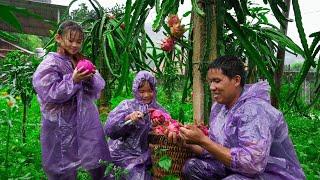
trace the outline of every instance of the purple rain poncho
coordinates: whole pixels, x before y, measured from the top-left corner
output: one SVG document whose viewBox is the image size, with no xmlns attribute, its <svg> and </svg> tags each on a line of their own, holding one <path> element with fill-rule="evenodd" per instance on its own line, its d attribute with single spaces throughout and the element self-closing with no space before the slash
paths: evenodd
<svg viewBox="0 0 320 180">
<path fill-rule="evenodd" d="M 110 160 L 110 157 L 104 135 L 103 128 L 99 119 L 99 114 L 96 106 L 93 100 L 98 98 L 100 92 L 104 87 L 105 83 L 99 73 L 94 74 L 92 79 L 75 84 L 72 78 L 73 70 L 71 59 L 65 56 L 62 56 L 57 53 L 49 53 L 45 59 L 41 63 L 38 67 L 33 76 L 33 86 L 37 93 L 42 115 L 41 143 L 42 153 L 42 162 L 45 172 L 49 175 L 58 174 L 68 176 L 74 173 L 79 166 L 89 170 L 100 167 L 99 160 Z"/>
<path fill-rule="evenodd" d="M 148 145 L 148 134 L 150 131 L 152 125 L 150 119 L 149 114 L 146 114 L 143 119 L 139 120 L 135 123 L 125 125 L 125 117 L 134 111 L 138 110 L 144 113 L 148 112 L 148 108 L 152 108 L 159 109 L 166 112 L 156 101 L 156 79 L 150 72 L 144 71 L 140 71 L 136 76 L 133 83 L 133 91 L 135 99 L 125 100 L 118 105 L 115 109 L 111 111 L 108 117 L 105 128 L 106 135 L 111 138 L 108 142 L 111 158 L 115 164 L 128 170 L 130 172 L 125 179 L 136 180 L 142 180 L 151 179 L 151 175 L 147 170 L 151 165 L 151 156 Z M 151 103 L 147 105 L 143 103 L 138 93 L 138 87 L 143 80 L 146 80 L 150 83 L 154 90 L 154 97 Z"/>
<path fill-rule="evenodd" d="M 231 149 L 231 167 L 227 168 L 213 157 L 206 151 L 198 158 L 189 159 L 185 164 L 183 171 L 186 179 L 264 179 L 268 180 L 301 179 L 305 179 L 304 173 L 300 166 L 292 143 L 288 135 L 288 128 L 281 112 L 274 108 L 270 103 L 269 91 L 270 87 L 267 82 L 263 81 L 250 85 L 245 85 L 243 93 L 235 104 L 231 109 L 227 109 L 225 105 L 215 103 L 212 107 L 210 117 L 210 123 L 209 136 L 211 140 Z"/>
</svg>

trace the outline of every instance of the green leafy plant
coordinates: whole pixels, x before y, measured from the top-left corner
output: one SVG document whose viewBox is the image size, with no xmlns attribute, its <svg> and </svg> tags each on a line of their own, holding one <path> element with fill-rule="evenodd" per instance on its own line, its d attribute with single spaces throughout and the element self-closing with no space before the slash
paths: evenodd
<svg viewBox="0 0 320 180">
<path fill-rule="evenodd" d="M 159 159 L 157 163 L 157 167 L 158 166 L 163 169 L 167 171 L 169 171 L 169 169 L 170 169 L 172 165 L 172 161 L 171 157 L 170 157 L 165 153 L 169 150 L 168 149 L 162 148 L 157 148 L 153 151 L 155 151 L 154 154 L 155 157 L 159 157 Z"/>
<path fill-rule="evenodd" d="M 170 167 L 171 169 L 172 163 L 172 159 L 167 155 L 163 155 L 165 156 L 162 156 L 159 160 L 157 164 L 158 164 L 158 166 L 167 171 L 169 171 Z"/>
<path fill-rule="evenodd" d="M 119 180 L 127 176 L 129 172 L 124 168 L 118 166 L 113 163 L 105 161 L 100 160 L 100 164 L 104 165 L 106 168 L 104 174 L 106 177 L 113 178 L 116 180 Z"/>
<path fill-rule="evenodd" d="M 5 93 L 0 96 L 0 99 L 2 102 L 5 101 L 7 105 L 7 108 L 5 109 L 1 109 L 0 114 L 0 124 L 6 124 L 7 126 L 7 132 L 5 142 L 6 150 L 5 161 L 4 163 L 5 167 L 5 171 L 6 173 L 4 178 L 6 179 L 9 177 L 8 172 L 9 164 L 8 166 L 9 154 L 9 149 L 11 137 L 11 134 L 12 122 L 14 119 L 15 112 L 17 111 L 18 107 L 16 103 L 16 101 L 14 97 Z"/>
<path fill-rule="evenodd" d="M 164 177 L 160 179 L 163 180 L 180 180 L 180 178 L 176 176 L 170 175 L 166 175 L 168 176 L 164 176 Z"/>
<path fill-rule="evenodd" d="M 23 143 L 25 143 L 26 136 L 25 129 L 26 124 L 27 120 L 27 110 L 30 105 L 32 99 L 35 92 L 32 85 L 32 76 L 34 72 L 40 61 L 35 57 L 26 55 L 18 51 L 14 51 L 7 54 L 3 60 L 3 64 L 0 68 L 1 72 L 0 77 L 3 81 L 0 81 L 0 88 L 6 88 L 10 95 L 21 98 L 23 105 L 22 129 L 22 135 Z"/>
</svg>

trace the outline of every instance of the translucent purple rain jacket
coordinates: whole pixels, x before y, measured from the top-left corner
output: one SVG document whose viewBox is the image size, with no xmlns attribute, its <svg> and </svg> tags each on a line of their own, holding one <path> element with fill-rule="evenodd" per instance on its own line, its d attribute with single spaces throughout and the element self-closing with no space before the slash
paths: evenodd
<svg viewBox="0 0 320 180">
<path fill-rule="evenodd" d="M 115 109 L 111 111 L 109 115 L 107 120 L 105 129 L 106 135 L 110 137 L 110 140 L 108 142 L 111 157 L 116 165 L 120 166 L 127 169 L 129 173 L 126 179 L 135 180 L 151 179 L 150 173 L 146 171 L 151 165 L 151 157 L 148 145 L 148 134 L 151 129 L 151 123 L 149 115 L 147 114 L 140 120 L 133 124 L 129 124 L 125 125 L 125 117 L 134 111 L 138 110 L 142 112 L 146 113 L 148 108 L 160 109 L 166 112 L 163 108 L 158 105 L 156 101 L 156 80 L 154 76 L 150 73 L 146 71 L 140 71 L 136 76 L 133 83 L 133 87 L 134 99 L 129 100 L 125 100 L 118 105 Z M 143 80 L 147 80 L 154 88 L 154 98 L 151 103 L 147 105 L 142 103 L 141 97 L 139 97 L 138 90 L 139 85 Z"/>
<path fill-rule="evenodd" d="M 232 162 L 230 168 L 225 168 L 224 164 L 216 161 L 206 150 L 201 157 L 188 160 L 184 167 L 184 173 L 188 179 L 264 179 L 268 180 L 301 179 L 305 179 L 304 173 L 300 166 L 293 146 L 288 134 L 288 128 L 281 112 L 271 106 L 269 94 L 270 87 L 267 82 L 262 81 L 255 84 L 245 86 L 242 95 L 231 109 L 227 109 L 226 106 L 217 103 L 213 104 L 211 111 L 209 135 L 210 139 L 231 149 Z"/>
<path fill-rule="evenodd" d="M 108 149 L 104 136 L 103 128 L 99 120 L 99 116 L 97 108 L 92 100 L 97 99 L 100 92 L 104 87 L 105 83 L 101 76 L 97 73 L 90 80 L 79 83 L 74 83 L 72 77 L 73 69 L 71 60 L 65 56 L 62 56 L 56 53 L 49 53 L 45 59 L 41 62 L 33 76 L 33 85 L 38 95 L 38 100 L 41 106 L 42 118 L 41 143 L 42 147 L 42 162 L 44 170 L 50 174 L 69 174 L 74 172 L 77 167 L 81 166 L 88 170 L 99 167 L 99 160 L 110 160 Z"/>
</svg>

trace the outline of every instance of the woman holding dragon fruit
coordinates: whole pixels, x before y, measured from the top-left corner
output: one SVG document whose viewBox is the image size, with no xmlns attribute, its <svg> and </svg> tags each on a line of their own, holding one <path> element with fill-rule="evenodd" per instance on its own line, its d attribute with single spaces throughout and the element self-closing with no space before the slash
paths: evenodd
<svg viewBox="0 0 320 180">
<path fill-rule="evenodd" d="M 79 53 L 84 38 L 84 34 L 81 26 L 72 21 L 65 21 L 60 25 L 55 39 L 58 45 L 57 52 L 50 52 L 38 67 L 33 76 L 33 85 L 38 97 L 41 108 L 42 118 L 41 137 L 42 162 L 44 171 L 47 175 L 49 180 L 72 180 L 77 178 L 77 168 L 81 166 L 88 171 L 94 180 L 102 179 L 104 175 L 104 169 L 98 161 L 103 160 L 108 161 L 110 158 L 102 126 L 99 120 L 98 110 L 93 101 L 98 98 L 100 92 L 104 87 L 105 83 L 90 61 L 86 60 L 79 61 L 83 56 Z"/>
</svg>

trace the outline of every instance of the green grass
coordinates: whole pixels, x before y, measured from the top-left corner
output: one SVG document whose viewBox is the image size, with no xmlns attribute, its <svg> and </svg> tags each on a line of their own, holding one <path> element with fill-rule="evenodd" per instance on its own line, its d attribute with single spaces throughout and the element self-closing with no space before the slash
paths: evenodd
<svg viewBox="0 0 320 180">
<path fill-rule="evenodd" d="M 310 117 L 303 117 L 296 113 L 287 113 L 286 118 L 288 125 L 289 129 L 289 133 L 295 147 L 296 152 L 298 156 L 300 162 L 308 179 L 320 179 L 320 121 L 320 111 L 317 111 L 310 114 Z"/>
<path fill-rule="evenodd" d="M 19 107 L 19 111 L 14 114 L 14 118 L 10 135 L 8 172 L 5 170 L 6 138 L 8 127 L 6 123 L 4 123 L 3 117 L 0 117 L 0 135 L 1 139 L 0 150 L 0 177 L 4 177 L 7 172 L 10 179 L 45 179 L 45 175 L 41 166 L 40 133 L 40 110 L 36 98 L 33 98 L 32 105 L 29 110 L 26 130 L 27 137 L 25 145 L 22 143 L 21 130 L 22 105 L 18 103 Z M 290 135 L 294 144 L 300 162 L 308 179 L 319 179 L 320 169 L 320 111 L 316 111 L 308 117 L 305 117 L 293 112 L 286 114 L 286 120 L 288 123 Z M 164 105 L 174 118 L 178 118 L 178 110 L 180 99 L 174 97 L 175 100 L 170 105 L 167 103 L 165 98 L 159 98 L 159 102 Z M 192 119 L 192 107 L 189 101 L 184 107 L 186 119 Z M 85 171 L 81 170 L 78 174 L 78 179 L 88 179 L 88 176 Z M 0 110 L 4 110 L 7 109 L 7 105 L 2 98 L 0 100 Z M 125 98 L 121 98 L 113 99 L 113 107 L 122 100 Z M 105 121 L 106 116 L 104 115 L 100 118 Z M 159 92 L 159 96 L 163 97 L 163 92 Z"/>
<path fill-rule="evenodd" d="M 22 142 L 21 130 L 22 122 L 22 104 L 17 104 L 21 107 L 17 112 L 13 113 L 14 120 L 12 122 L 12 127 L 9 140 L 10 140 L 9 146 L 8 167 L 9 167 L 8 176 L 13 179 L 16 179 L 20 177 L 29 177 L 33 179 L 35 177 L 44 177 L 44 173 L 41 167 L 41 161 L 40 138 L 40 112 L 38 104 L 34 97 L 31 108 L 29 110 L 26 131 L 27 136 L 25 145 Z M 6 174 L 4 161 L 5 163 L 6 148 L 5 144 L 8 127 L 7 123 L 1 123 L 0 130 L 1 143 L 0 148 L 0 177 L 2 177 Z M 0 109 L 7 109 L 7 103 L 2 101 L 0 104 Z M 4 120 L 1 117 L 1 122 Z"/>
</svg>

